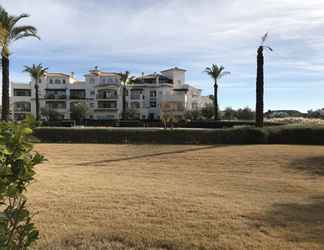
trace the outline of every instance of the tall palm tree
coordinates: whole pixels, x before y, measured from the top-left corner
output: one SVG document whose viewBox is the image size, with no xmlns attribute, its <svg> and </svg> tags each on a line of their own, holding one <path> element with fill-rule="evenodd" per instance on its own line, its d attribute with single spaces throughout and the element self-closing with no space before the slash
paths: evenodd
<svg viewBox="0 0 324 250">
<path fill-rule="evenodd" d="M 126 86 L 134 83 L 135 82 L 135 78 L 134 76 L 130 76 L 130 72 L 128 71 L 123 72 L 125 73 L 119 73 L 121 84 L 122 82 L 122 119 L 125 120 L 126 118 Z"/>
<path fill-rule="evenodd" d="M 35 89 L 35 93 L 36 111 L 36 119 L 38 122 L 40 118 L 39 99 L 39 81 L 46 73 L 48 69 L 43 67 L 42 64 L 38 64 L 37 67 L 34 63 L 32 66 L 33 67 L 25 66 L 24 72 L 26 72 L 30 74 L 31 78 L 35 81 L 35 86 L 34 84 Z"/>
<path fill-rule="evenodd" d="M 262 38 L 260 46 L 258 47 L 257 54 L 257 67 L 256 88 L 256 127 L 263 127 L 264 123 L 264 58 L 263 51 L 266 50 L 273 51 L 271 47 L 265 45 L 266 40 L 268 36 L 267 32 Z"/>
<path fill-rule="evenodd" d="M 211 67 L 207 67 L 204 72 L 208 74 L 214 81 L 214 116 L 215 120 L 219 120 L 219 115 L 218 96 L 218 81 L 224 76 L 229 74 L 231 73 L 227 71 L 223 71 L 225 70 L 224 66 L 221 65 L 219 66 L 213 63 Z"/>
<path fill-rule="evenodd" d="M 2 120 L 7 121 L 9 120 L 9 114 L 10 110 L 9 101 L 10 103 L 9 96 L 9 60 L 10 52 L 9 48 L 11 43 L 24 38 L 29 37 L 35 37 L 39 39 L 37 35 L 37 30 L 34 26 L 26 25 L 17 26 L 17 23 L 22 19 L 30 16 L 27 14 L 22 14 L 17 16 L 9 15 L 7 11 L 0 5 L 0 40 L 1 52 L 2 74 Z"/>
</svg>

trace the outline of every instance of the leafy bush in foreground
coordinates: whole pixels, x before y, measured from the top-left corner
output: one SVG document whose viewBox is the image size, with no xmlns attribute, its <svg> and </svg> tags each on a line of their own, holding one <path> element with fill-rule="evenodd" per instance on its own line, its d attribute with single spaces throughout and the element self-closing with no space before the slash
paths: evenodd
<svg viewBox="0 0 324 250">
<path fill-rule="evenodd" d="M 35 173 L 33 169 L 34 166 L 44 161 L 44 157 L 37 153 L 32 153 L 32 144 L 27 140 L 33 131 L 24 124 L 20 125 L 10 123 L 2 123 L 0 126 L 0 209 L 0 249 L 15 250 L 27 249 L 34 241 L 38 239 L 38 232 L 31 220 L 31 215 L 26 206 L 27 200 L 24 194 L 28 185 L 33 181 Z"/>
</svg>

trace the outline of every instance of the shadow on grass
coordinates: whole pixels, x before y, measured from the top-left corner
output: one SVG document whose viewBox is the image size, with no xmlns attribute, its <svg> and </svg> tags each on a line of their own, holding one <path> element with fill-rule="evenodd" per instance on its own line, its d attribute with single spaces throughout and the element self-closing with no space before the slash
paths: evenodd
<svg viewBox="0 0 324 250">
<path fill-rule="evenodd" d="M 114 159 L 108 159 L 104 160 L 87 162 L 76 164 L 78 166 L 82 166 L 99 165 L 107 163 L 117 162 L 133 160 L 141 159 L 159 156 L 169 156 L 171 155 L 185 153 L 190 152 L 201 151 L 214 148 L 227 146 L 228 145 L 224 145 L 220 146 L 209 146 L 197 148 L 194 148 L 179 150 L 164 152 L 156 153 L 141 155 L 126 157 Z"/>
<path fill-rule="evenodd" d="M 316 243 L 324 246 L 324 196 L 319 197 L 314 197 L 304 202 L 298 203 L 282 203 L 274 204 L 272 208 L 262 216 L 252 216 L 248 218 L 256 222 L 255 225 L 260 231 L 270 236 L 282 238 L 290 242 L 303 243 Z"/>
<path fill-rule="evenodd" d="M 187 249 L 196 250 L 206 250 L 205 246 L 196 246 L 188 243 L 166 240 L 147 240 L 141 237 L 135 237 L 134 239 L 130 239 L 126 236 L 116 234 L 115 235 L 99 233 L 81 233 L 73 235 L 69 235 L 62 239 L 49 242 L 49 243 L 40 245 L 35 248 L 38 250 L 52 250 L 73 249 L 86 250 L 91 249 L 95 250 L 99 249 L 114 250 L 183 250 Z"/>
<path fill-rule="evenodd" d="M 317 175 L 324 176 L 324 154 L 323 156 L 309 157 L 300 159 L 296 159 L 292 161 L 289 163 L 289 167 L 296 170 L 305 172 L 306 173 L 312 175 Z"/>
</svg>

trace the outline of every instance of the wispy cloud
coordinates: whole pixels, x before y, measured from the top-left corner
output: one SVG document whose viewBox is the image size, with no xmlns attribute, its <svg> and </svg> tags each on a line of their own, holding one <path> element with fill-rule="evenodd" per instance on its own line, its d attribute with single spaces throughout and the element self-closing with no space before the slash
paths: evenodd
<svg viewBox="0 0 324 250">
<path fill-rule="evenodd" d="M 164 68 L 177 65 L 188 69 L 188 80 L 204 90 L 205 95 L 212 92 L 212 86 L 208 77 L 202 74 L 204 68 L 213 63 L 223 64 L 233 74 L 222 81 L 224 91 L 220 90 L 222 106 L 238 106 L 253 105 L 254 101 L 253 91 L 255 83 L 255 51 L 264 32 L 271 32 L 269 43 L 275 51 L 266 55 L 266 86 L 269 90 L 266 94 L 266 107 L 285 107 L 288 98 L 290 103 L 295 103 L 296 108 L 303 109 L 322 107 L 324 103 L 318 93 L 324 92 L 324 77 L 320 74 L 324 69 L 323 51 L 324 47 L 324 2 L 320 0 L 247 0 L 243 1 L 235 0 L 228 1 L 222 0 L 139 0 L 111 1 L 55 0 L 1 0 L 1 4 L 11 13 L 16 14 L 23 12 L 31 14 L 27 22 L 36 26 L 43 40 L 28 40 L 17 42 L 13 47 L 13 79 L 22 80 L 27 77 L 21 74 L 22 65 L 41 62 L 56 71 L 74 71 L 81 77 L 91 66 L 98 65 L 107 70 L 117 71 L 129 69 L 134 73 L 157 71 Z M 302 102 L 297 95 L 286 97 L 286 90 L 283 94 L 278 93 L 280 89 L 294 89 L 297 82 L 299 90 L 312 97 L 312 103 Z M 245 90 L 252 94 L 246 95 Z M 271 94 L 274 89 L 276 94 Z M 242 92 L 242 97 L 237 96 Z"/>
</svg>

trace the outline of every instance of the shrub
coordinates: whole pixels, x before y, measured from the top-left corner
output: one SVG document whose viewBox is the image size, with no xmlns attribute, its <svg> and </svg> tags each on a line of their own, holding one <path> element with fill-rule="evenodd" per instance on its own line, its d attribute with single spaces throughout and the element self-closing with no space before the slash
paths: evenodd
<svg viewBox="0 0 324 250">
<path fill-rule="evenodd" d="M 45 119 L 47 121 L 58 121 L 64 119 L 64 115 L 63 115 L 57 111 L 53 109 L 46 107 L 45 107 L 41 109 L 41 114 Z"/>
<path fill-rule="evenodd" d="M 212 119 L 214 116 L 214 106 L 213 104 L 209 104 L 207 105 L 203 108 L 201 110 L 201 115 L 206 119 Z"/>
<path fill-rule="evenodd" d="M 71 119 L 75 121 L 76 121 L 77 124 L 80 124 L 86 117 L 89 111 L 89 110 L 88 106 L 84 103 L 78 103 L 73 105 L 72 104 L 71 111 Z"/>
<path fill-rule="evenodd" d="M 27 249 L 34 241 L 38 239 L 38 232 L 31 220 L 31 215 L 26 206 L 27 200 L 24 194 L 28 185 L 33 181 L 35 173 L 33 167 L 44 160 L 43 156 L 37 153 L 32 153 L 32 146 L 28 139 L 32 132 L 25 124 L 18 125 L 11 123 L 4 123 L 0 125 L 0 159 L 1 163 L 0 172 L 0 249 L 12 250 Z"/>
</svg>

